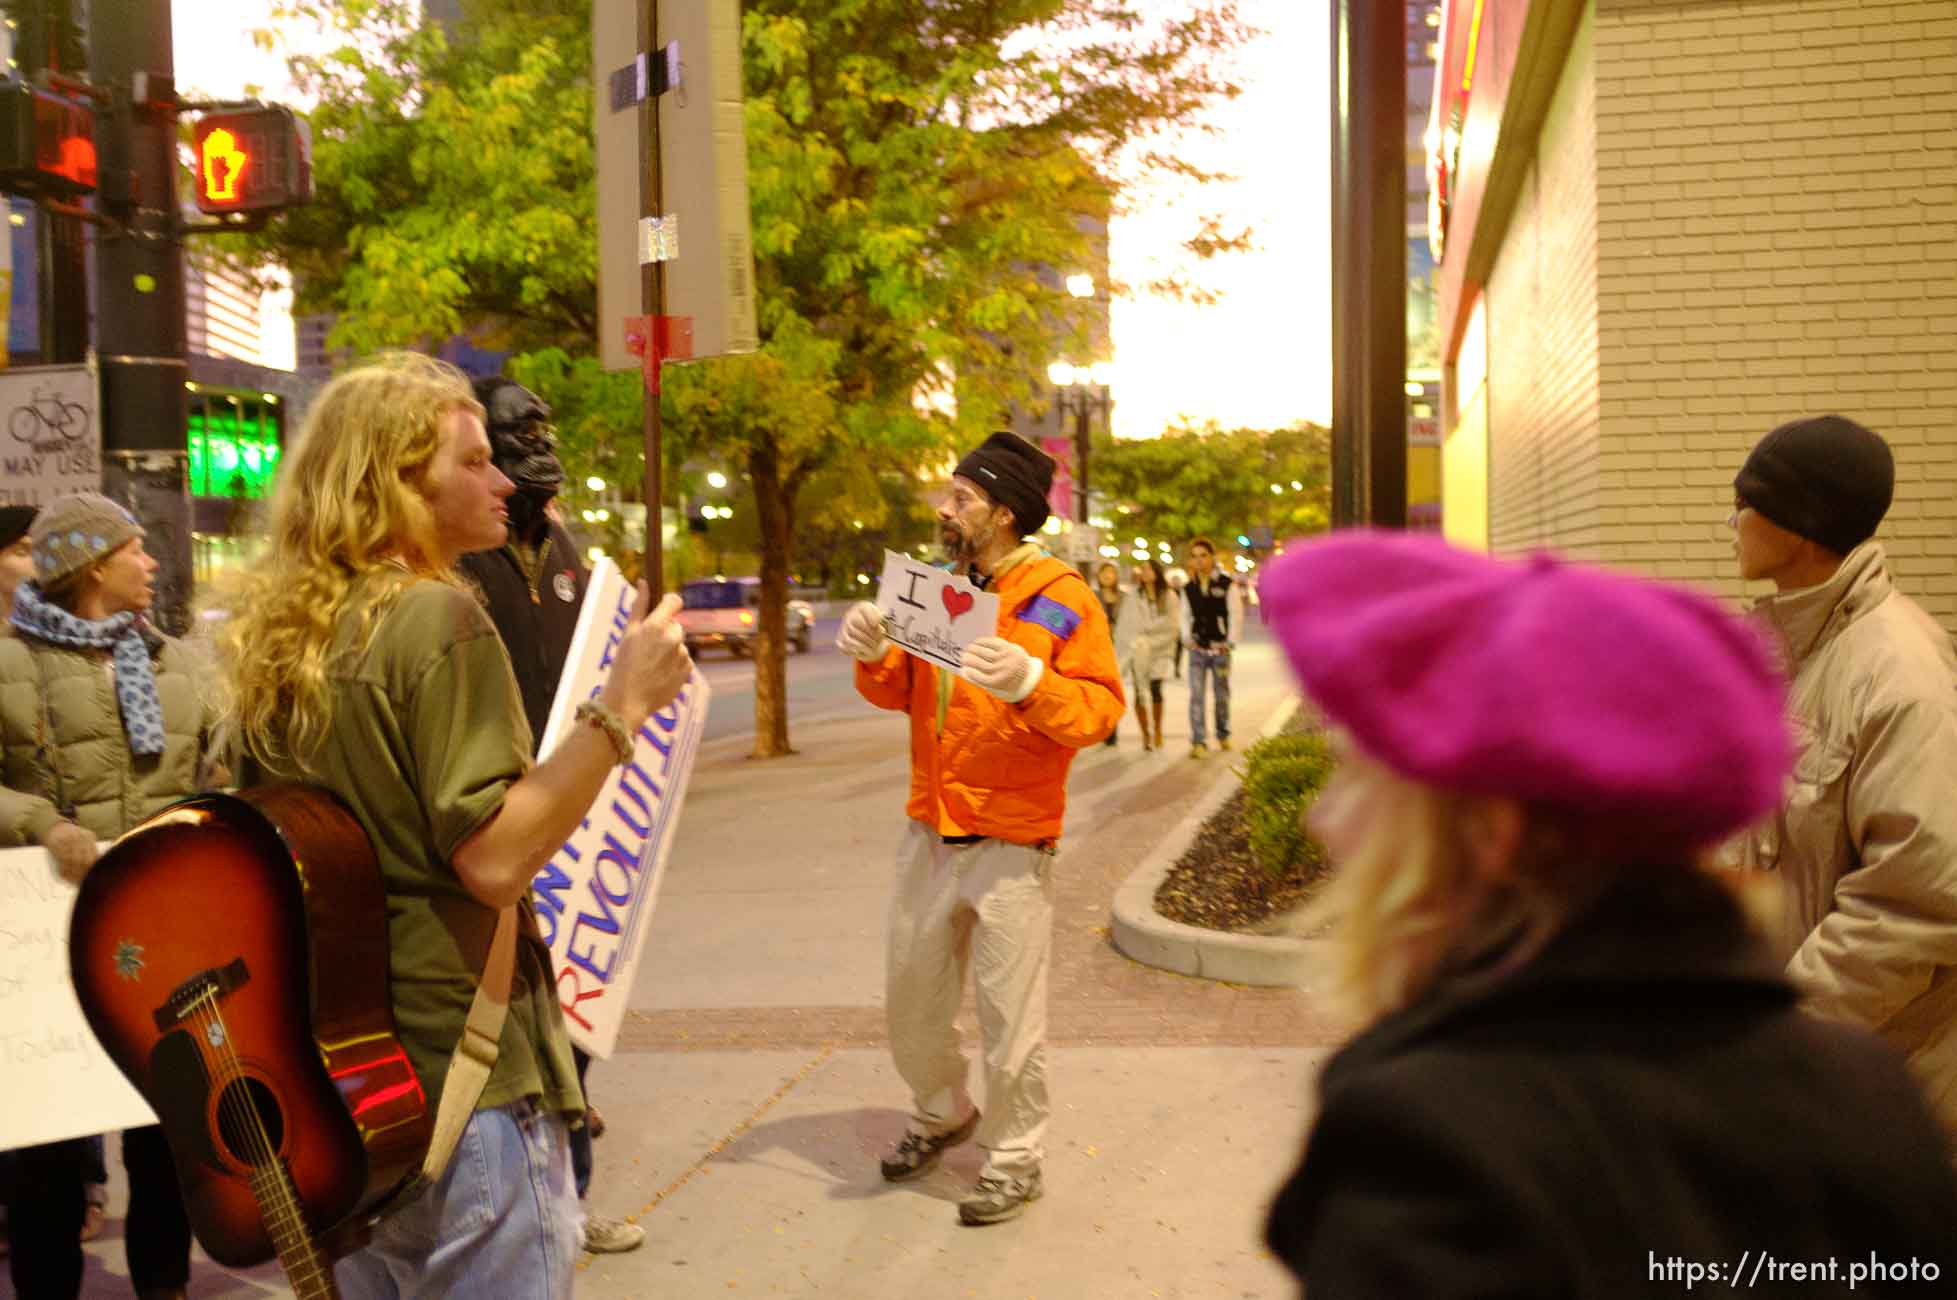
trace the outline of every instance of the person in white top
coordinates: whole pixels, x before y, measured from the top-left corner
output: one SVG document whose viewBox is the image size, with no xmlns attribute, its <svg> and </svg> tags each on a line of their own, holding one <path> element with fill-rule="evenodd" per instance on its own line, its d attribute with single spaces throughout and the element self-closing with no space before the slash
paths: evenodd
<svg viewBox="0 0 1957 1300">
<path fill-rule="evenodd" d="M 1133 571 L 1134 587 L 1122 605 L 1124 623 L 1115 630 L 1117 648 L 1122 657 L 1124 679 L 1131 683 L 1133 708 L 1142 730 L 1144 749 L 1163 748 L 1163 706 L 1162 683 L 1171 666 L 1180 638 L 1179 617 L 1181 603 L 1176 592 L 1170 588 L 1155 560 L 1142 560 Z"/>
</svg>

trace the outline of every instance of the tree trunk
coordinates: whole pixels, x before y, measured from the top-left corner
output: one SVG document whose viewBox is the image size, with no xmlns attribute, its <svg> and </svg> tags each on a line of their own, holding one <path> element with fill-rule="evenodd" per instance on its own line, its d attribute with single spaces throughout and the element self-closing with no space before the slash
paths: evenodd
<svg viewBox="0 0 1957 1300">
<path fill-rule="evenodd" d="M 752 758 L 784 757 L 794 752 L 789 740 L 786 677 L 786 610 L 795 500 L 800 481 L 784 479 L 778 450 L 771 441 L 758 442 L 748 454 L 749 477 L 757 509 L 761 552 L 760 603 L 754 658 L 755 688 L 755 732 Z"/>
</svg>

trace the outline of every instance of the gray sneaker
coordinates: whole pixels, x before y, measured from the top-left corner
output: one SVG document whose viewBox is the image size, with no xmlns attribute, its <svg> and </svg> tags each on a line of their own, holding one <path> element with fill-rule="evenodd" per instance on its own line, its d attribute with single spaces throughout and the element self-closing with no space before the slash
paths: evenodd
<svg viewBox="0 0 1957 1300">
<path fill-rule="evenodd" d="M 580 1230 L 580 1245 L 583 1250 L 594 1253 L 625 1253 L 639 1248 L 645 1240 L 645 1229 L 640 1225 L 608 1216 L 586 1215 Z"/>
<path fill-rule="evenodd" d="M 993 1224 L 1018 1217 L 1032 1201 L 1039 1199 L 1043 1193 L 1043 1181 L 1040 1169 L 1034 1169 L 1028 1176 L 1003 1178 L 987 1176 L 979 1178 L 974 1194 L 960 1204 L 959 1216 L 962 1224 L 974 1226 Z"/>
<path fill-rule="evenodd" d="M 890 1182 L 903 1182 L 922 1176 L 935 1167 L 944 1150 L 968 1140 L 975 1130 L 979 1119 L 979 1111 L 975 1108 L 964 1122 L 954 1129 L 934 1136 L 907 1130 L 903 1138 L 880 1162 L 882 1176 Z"/>
</svg>

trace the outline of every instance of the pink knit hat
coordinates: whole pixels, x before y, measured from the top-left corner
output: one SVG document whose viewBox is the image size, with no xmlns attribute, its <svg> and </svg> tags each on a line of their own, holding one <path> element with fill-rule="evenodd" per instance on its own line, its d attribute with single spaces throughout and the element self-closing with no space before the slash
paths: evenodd
<svg viewBox="0 0 1957 1300">
<path fill-rule="evenodd" d="M 1433 537 L 1357 530 L 1292 550 L 1269 566 L 1259 586 L 1264 611 L 1309 695 L 1372 755 L 1409 778 L 1456 791 L 1505 796 L 1634 823 L 1648 840 L 1703 845 L 1776 806 L 1791 759 L 1781 679 L 1759 636 L 1709 599 L 1682 589 L 1562 563 L 1544 554 L 1517 565 L 1457 549 Z"/>
</svg>

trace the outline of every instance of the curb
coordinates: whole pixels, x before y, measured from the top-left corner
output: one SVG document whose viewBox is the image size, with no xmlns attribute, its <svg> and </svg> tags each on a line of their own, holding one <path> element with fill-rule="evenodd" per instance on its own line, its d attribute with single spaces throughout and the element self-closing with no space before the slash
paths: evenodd
<svg viewBox="0 0 1957 1300">
<path fill-rule="evenodd" d="M 1261 936 L 1218 931 L 1170 920 L 1154 910 L 1154 895 L 1203 824 L 1223 806 L 1241 785 L 1233 778 L 1219 782 L 1116 891 L 1112 906 L 1111 937 L 1116 949 L 1137 962 L 1173 972 L 1231 983 L 1262 986 L 1299 986 L 1317 970 L 1317 950 L 1322 941 L 1289 936 Z M 1276 734 L 1288 723 L 1300 705 L 1296 696 L 1277 710 L 1260 731 L 1260 739 Z"/>
</svg>

